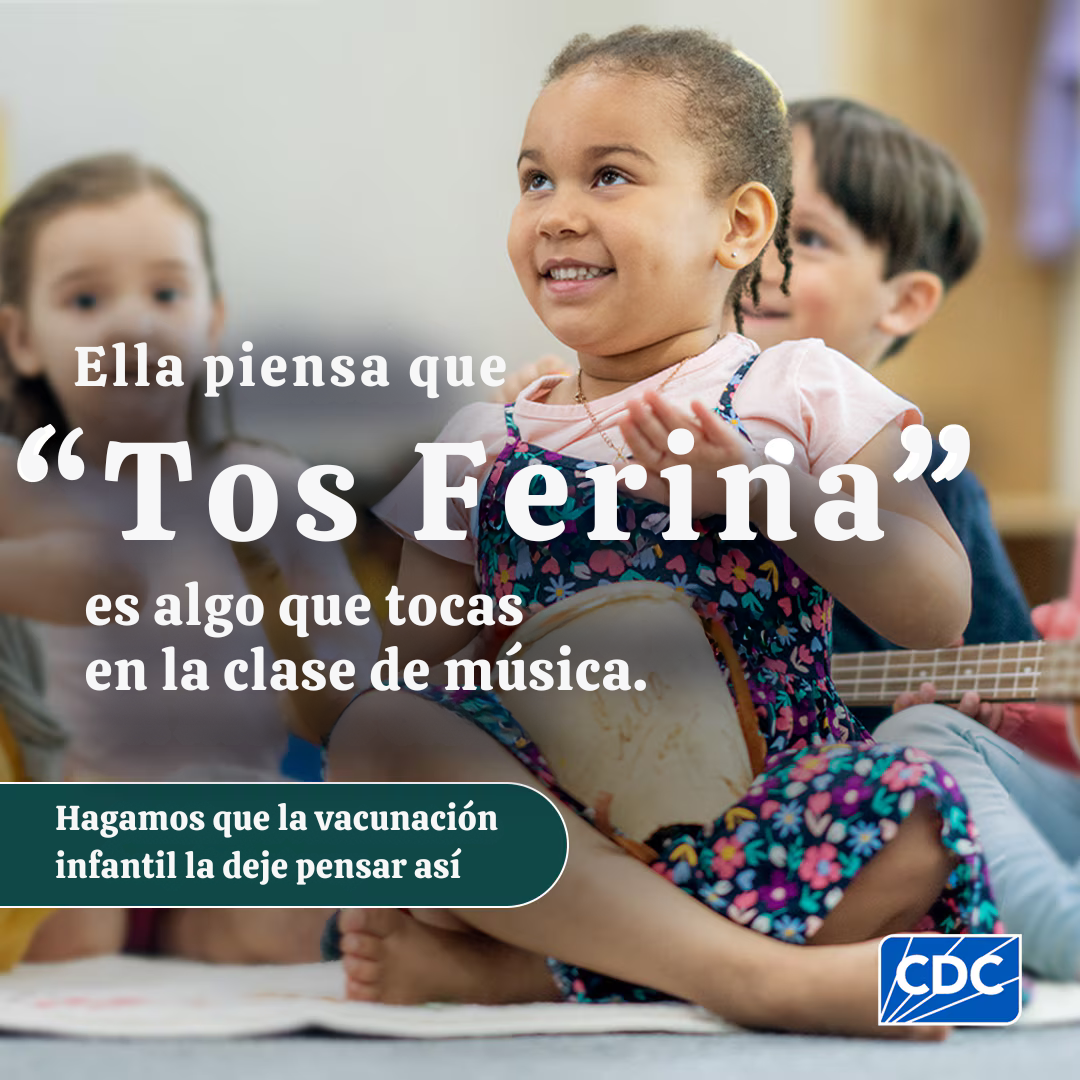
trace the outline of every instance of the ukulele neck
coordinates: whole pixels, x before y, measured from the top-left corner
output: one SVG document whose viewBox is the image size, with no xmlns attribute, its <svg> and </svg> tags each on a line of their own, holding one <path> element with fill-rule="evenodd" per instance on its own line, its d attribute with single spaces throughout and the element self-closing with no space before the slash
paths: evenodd
<svg viewBox="0 0 1080 1080">
<path fill-rule="evenodd" d="M 968 690 L 989 701 L 1043 700 L 1068 701 L 1080 698 L 1080 641 L 1034 642 L 987 644 L 935 650 L 891 651 L 833 655 L 831 663 L 832 679 L 845 703 L 852 706 L 889 705 L 902 692 L 914 690 L 923 682 L 934 683 L 940 701 L 957 701 Z"/>
</svg>

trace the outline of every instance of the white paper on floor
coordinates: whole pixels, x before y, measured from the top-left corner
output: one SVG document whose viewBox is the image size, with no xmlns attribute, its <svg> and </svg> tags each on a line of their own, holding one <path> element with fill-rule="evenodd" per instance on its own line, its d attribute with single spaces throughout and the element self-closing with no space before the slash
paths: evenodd
<svg viewBox="0 0 1080 1080">
<path fill-rule="evenodd" d="M 0 977 L 0 1031 L 107 1037 L 227 1037 L 281 1034 L 311 1028 L 347 1034 L 417 1038 L 440 1038 L 569 1033 L 649 1032 L 720 1034 L 738 1031 L 701 1008 L 676 1003 L 599 1005 L 541 1004 L 503 1006 L 429 1005 L 408 1007 L 349 1002 L 342 998 L 343 976 L 339 964 L 241 967 L 206 965 L 166 959 L 109 957 L 61 964 L 26 965 Z M 1080 1023 L 1080 984 L 1037 984 L 1021 1025 Z"/>
<path fill-rule="evenodd" d="M 339 963 L 290 966 L 224 966 L 122 956 L 48 965 L 25 965 L 0 978 L 0 1031 L 124 1037 L 242 1036 L 280 1034 L 312 1027 L 345 1034 L 419 1038 L 443 1038 L 524 1034 L 634 1032 L 717 1033 L 736 1030 L 703 1009 L 677 1004 L 631 1005 L 577 1005 L 544 1003 L 509 1006 L 438 1005 L 392 1006 L 346 1001 L 343 997 L 344 977 Z"/>
</svg>

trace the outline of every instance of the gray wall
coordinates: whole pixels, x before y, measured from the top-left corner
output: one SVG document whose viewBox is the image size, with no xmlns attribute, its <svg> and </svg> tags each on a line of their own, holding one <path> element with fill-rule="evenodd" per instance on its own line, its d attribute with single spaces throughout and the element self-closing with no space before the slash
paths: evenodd
<svg viewBox="0 0 1080 1080">
<path fill-rule="evenodd" d="M 555 346 L 520 294 L 505 252 L 505 230 L 516 195 L 514 162 L 523 121 L 549 59 L 574 32 L 602 33 L 633 22 L 708 26 L 766 65 L 789 96 L 836 90 L 832 0 L 718 0 L 520 3 L 495 0 L 396 3 L 294 2 L 98 2 L 0 4 L 0 102 L 6 114 L 10 189 L 16 190 L 41 171 L 76 155 L 108 149 L 131 149 L 171 169 L 207 203 L 212 212 L 230 316 L 224 352 L 238 356 L 242 339 L 253 340 L 256 356 L 283 351 L 385 355 L 402 365 L 416 353 L 503 355 L 512 366 Z M 242 417 L 310 456 L 355 461 L 397 453 L 417 432 L 403 427 L 399 411 L 408 401 L 395 393 L 356 430 L 357 403 L 342 394 L 321 399 L 316 415 L 290 401 L 287 426 L 280 423 L 284 399 L 255 394 L 239 403 Z M 463 398 L 419 409 L 415 427 L 423 435 Z"/>
</svg>

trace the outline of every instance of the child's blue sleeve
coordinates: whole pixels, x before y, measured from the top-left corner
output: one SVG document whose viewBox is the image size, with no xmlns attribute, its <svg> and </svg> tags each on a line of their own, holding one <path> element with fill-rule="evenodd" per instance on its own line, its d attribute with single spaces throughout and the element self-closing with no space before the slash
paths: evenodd
<svg viewBox="0 0 1080 1080">
<path fill-rule="evenodd" d="M 1029 608 L 1021 586 L 993 523 L 986 494 L 974 474 L 966 468 L 955 480 L 934 482 L 929 475 L 945 459 L 946 453 L 935 440 L 930 466 L 926 472 L 928 485 L 967 552 L 972 567 L 972 615 L 964 634 L 965 644 L 972 644 L 1036 640 L 1038 636 L 1031 621 Z"/>
<path fill-rule="evenodd" d="M 1037 639 L 1025 596 L 991 518 L 988 500 L 980 483 L 971 471 L 966 468 L 955 480 L 935 482 L 929 476 L 944 460 L 946 453 L 935 440 L 930 464 L 925 473 L 928 485 L 967 552 L 972 570 L 972 613 L 964 634 L 965 644 L 1029 641 Z M 887 650 L 896 648 L 837 602 L 834 613 L 832 652 L 836 654 Z M 872 731 L 889 713 L 889 709 L 861 708 L 857 710 L 858 719 Z"/>
</svg>

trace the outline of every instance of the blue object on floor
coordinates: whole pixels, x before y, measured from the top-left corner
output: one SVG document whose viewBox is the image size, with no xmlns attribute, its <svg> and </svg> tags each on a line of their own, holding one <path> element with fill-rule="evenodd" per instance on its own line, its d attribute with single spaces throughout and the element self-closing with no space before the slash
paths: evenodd
<svg viewBox="0 0 1080 1080">
<path fill-rule="evenodd" d="M 282 773 L 290 779 L 308 782 L 322 782 L 322 749 L 290 733 L 288 748 L 282 762 Z"/>
</svg>

